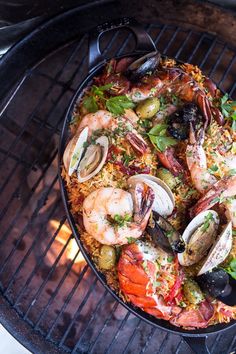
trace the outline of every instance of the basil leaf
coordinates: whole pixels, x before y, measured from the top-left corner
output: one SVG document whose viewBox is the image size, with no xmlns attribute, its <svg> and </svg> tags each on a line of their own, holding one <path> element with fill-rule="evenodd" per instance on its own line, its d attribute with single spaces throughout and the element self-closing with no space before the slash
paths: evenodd
<svg viewBox="0 0 236 354">
<path fill-rule="evenodd" d="M 83 101 L 83 104 L 87 111 L 91 113 L 93 113 L 97 111 L 98 110 L 98 106 L 94 97 L 92 96 L 88 96 L 90 97 L 86 97 Z"/>
<path fill-rule="evenodd" d="M 130 108 L 134 108 L 135 105 L 134 104 L 127 96 L 123 95 L 119 96 L 117 96 L 109 98 L 106 102 L 106 108 L 112 113 L 116 115 L 120 115 L 124 113 L 124 110 Z"/>
<path fill-rule="evenodd" d="M 148 135 L 150 139 L 150 140 L 154 146 L 158 150 L 162 152 L 164 152 L 169 146 L 173 146 L 177 144 L 177 140 L 171 137 L 169 137 L 165 134 L 167 134 L 167 125 L 165 124 L 160 123 L 155 126 L 149 131 Z"/>
</svg>

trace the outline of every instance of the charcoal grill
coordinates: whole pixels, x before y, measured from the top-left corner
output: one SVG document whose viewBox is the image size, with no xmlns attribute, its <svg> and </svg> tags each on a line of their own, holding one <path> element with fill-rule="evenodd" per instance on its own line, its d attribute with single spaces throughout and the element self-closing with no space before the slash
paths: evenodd
<svg viewBox="0 0 236 354">
<path fill-rule="evenodd" d="M 67 107 L 79 84 L 87 74 L 87 31 L 95 25 L 91 11 L 96 11 L 98 24 L 104 22 L 104 8 L 111 11 L 110 18 L 121 14 L 110 1 L 103 1 L 95 10 L 96 2 L 72 10 L 42 25 L 5 55 L 0 63 L 0 95 L 1 127 L 0 198 L 1 248 L 0 271 L 0 317 L 2 324 L 33 353 L 191 353 L 192 351 L 181 337 L 152 327 L 135 317 L 117 303 L 98 281 L 84 260 L 75 243 L 67 223 L 59 192 L 56 161 L 58 141 Z M 157 47 L 163 54 L 196 64 L 219 85 L 222 91 L 227 91 L 234 99 L 236 95 L 236 84 L 234 80 L 236 69 L 236 48 L 213 35 L 173 25 L 163 25 L 148 14 L 143 19 L 145 28 L 154 40 Z M 122 30 L 114 34 L 109 32 L 102 40 L 102 51 L 109 57 L 129 52 L 133 49 L 134 43 L 132 35 Z M 231 353 L 236 349 L 235 330 L 230 329 L 225 332 L 208 337 L 208 344 L 211 353 Z"/>
</svg>

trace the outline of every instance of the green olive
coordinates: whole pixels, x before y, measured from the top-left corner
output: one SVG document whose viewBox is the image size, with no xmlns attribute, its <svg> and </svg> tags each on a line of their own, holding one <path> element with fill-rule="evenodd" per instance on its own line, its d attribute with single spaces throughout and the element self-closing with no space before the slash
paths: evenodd
<svg viewBox="0 0 236 354">
<path fill-rule="evenodd" d="M 160 107 L 160 102 L 158 98 L 154 97 L 150 97 L 145 100 L 140 102 L 137 106 L 136 108 L 136 112 L 140 119 L 148 119 L 153 117 L 158 111 Z"/>
<path fill-rule="evenodd" d="M 101 269 L 108 270 L 114 267 L 116 260 L 116 252 L 114 248 L 114 247 L 107 245 L 103 245 L 100 250 L 100 256 L 99 254 L 98 264 Z"/>
<path fill-rule="evenodd" d="M 169 187 L 171 189 L 175 188 L 175 187 L 177 183 L 176 179 L 170 171 L 164 168 L 159 168 L 156 173 L 156 176 L 165 182 Z"/>
<path fill-rule="evenodd" d="M 195 281 L 191 279 L 187 279 L 184 283 L 183 288 L 184 294 L 187 300 L 192 304 L 197 304 L 203 301 L 204 300 L 204 296 L 199 286 Z"/>
</svg>

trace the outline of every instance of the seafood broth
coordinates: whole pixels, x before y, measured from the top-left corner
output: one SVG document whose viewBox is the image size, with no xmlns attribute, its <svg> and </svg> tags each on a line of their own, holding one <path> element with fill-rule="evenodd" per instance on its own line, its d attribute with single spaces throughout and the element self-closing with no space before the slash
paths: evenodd
<svg viewBox="0 0 236 354">
<path fill-rule="evenodd" d="M 187 63 L 180 64 L 171 59 L 153 53 L 139 60 L 130 57 L 109 61 L 101 74 L 97 76 L 79 99 L 74 109 L 70 125 L 70 138 L 64 152 L 61 174 L 66 186 L 71 212 L 80 232 L 80 239 L 98 270 L 103 273 L 109 286 L 125 303 L 130 303 L 156 318 L 163 319 L 178 327 L 190 330 L 227 322 L 236 319 L 236 303 L 232 295 L 236 286 L 236 102 L 232 102 L 227 94 L 223 95 L 211 80 L 205 76 L 198 67 Z"/>
</svg>

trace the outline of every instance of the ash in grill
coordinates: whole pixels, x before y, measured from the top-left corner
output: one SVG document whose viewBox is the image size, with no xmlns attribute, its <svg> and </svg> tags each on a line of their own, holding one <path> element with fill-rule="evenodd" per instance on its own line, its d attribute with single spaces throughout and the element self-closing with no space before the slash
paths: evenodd
<svg viewBox="0 0 236 354">
<path fill-rule="evenodd" d="M 186 344 L 179 336 L 159 330 L 143 322 L 131 314 L 115 301 L 108 292 L 97 280 L 81 254 L 67 224 L 59 192 L 57 176 L 57 154 L 58 138 L 68 104 L 79 84 L 87 72 L 87 37 L 83 38 L 60 49 L 29 71 L 8 100 L 8 104 L 1 117 L 1 134 L 0 207 L 1 239 L 0 284 L 3 296 L 0 301 L 9 309 L 5 316 L 14 311 L 19 315 L 19 319 L 13 320 L 24 326 L 25 336 L 34 333 L 35 337 L 31 337 L 31 347 L 34 352 L 44 352 L 101 353 L 161 353 L 183 353 L 190 352 Z M 235 51 L 212 36 L 193 32 L 176 27 L 154 24 L 148 26 L 148 31 L 162 53 L 184 61 L 195 63 L 224 90 L 236 97 L 236 85 L 233 80 L 236 72 Z M 123 31 L 106 37 L 103 46 L 106 55 L 112 56 L 130 51 L 132 47 L 132 37 Z M 233 330 L 228 329 L 227 336 L 221 334 L 210 336 L 209 343 L 212 353 L 232 352 L 236 345 Z"/>
</svg>

